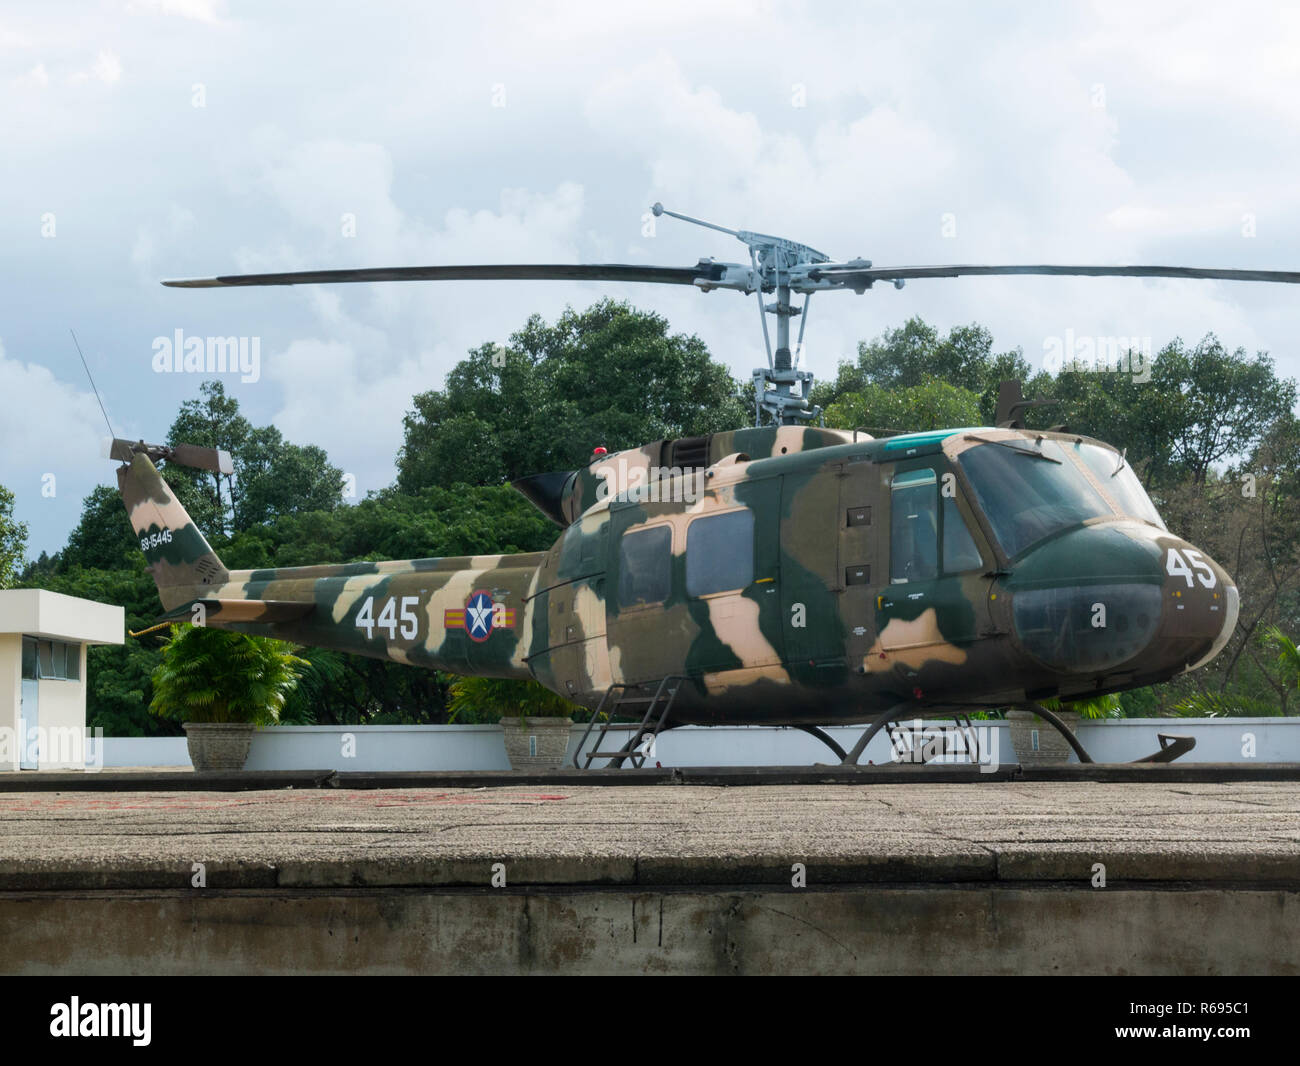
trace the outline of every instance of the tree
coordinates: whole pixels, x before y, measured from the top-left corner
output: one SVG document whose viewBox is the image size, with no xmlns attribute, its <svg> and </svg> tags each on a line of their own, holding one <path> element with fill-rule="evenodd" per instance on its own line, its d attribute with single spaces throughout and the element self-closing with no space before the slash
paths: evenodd
<svg viewBox="0 0 1300 1066">
<path fill-rule="evenodd" d="M 27 526 L 15 519 L 13 513 L 15 498 L 12 492 L 0 485 L 0 589 L 8 588 L 17 580 L 19 569 L 24 560 L 27 532 Z"/>
<path fill-rule="evenodd" d="M 131 561 L 140 555 L 139 540 L 136 536 L 118 490 L 107 486 L 97 486 L 84 498 L 80 517 L 59 557 L 61 570 L 65 571 L 75 567 L 109 570 L 130 569 Z M 174 469 L 167 472 L 173 476 Z"/>
<path fill-rule="evenodd" d="M 1277 379 L 1272 359 L 1262 351 L 1250 359 L 1242 347 L 1230 353 L 1209 333 L 1190 351 L 1177 339 L 1160 352 L 1153 364 L 1152 391 L 1174 406 L 1169 446 L 1171 460 L 1187 470 L 1195 483 L 1201 484 L 1214 465 L 1250 453 L 1276 421 L 1290 416 L 1298 398 L 1294 381 Z"/>
<path fill-rule="evenodd" d="M 227 396 L 222 381 L 208 381 L 200 387 L 201 398 L 184 402 L 168 433 L 167 444 L 188 443 L 227 451 L 232 457 L 233 473 L 229 475 L 196 470 L 177 464 L 166 464 L 164 475 L 200 530 L 212 535 L 232 533 L 287 513 L 330 510 L 340 505 L 344 473 L 329 463 L 326 453 L 318 447 L 293 445 L 273 426 L 255 427 L 240 413 L 237 399 Z"/>
<path fill-rule="evenodd" d="M 238 496 L 234 509 L 234 528 L 243 530 L 285 514 L 329 511 L 340 505 L 343 486 L 343 472 L 331 465 L 324 450 L 314 445 L 300 446 L 287 442 L 273 425 L 252 429 L 234 454 L 236 469 Z"/>
<path fill-rule="evenodd" d="M 917 431 L 980 424 L 980 394 L 927 376 L 919 385 L 891 390 L 875 384 L 864 385 L 859 391 L 843 395 L 826 410 L 825 419 L 828 426 L 847 429 L 862 428 L 874 433 L 882 429 Z"/>
<path fill-rule="evenodd" d="M 946 337 L 940 337 L 937 330 L 919 318 L 911 318 L 900 328 L 888 330 L 872 341 L 859 342 L 857 363 L 841 363 L 835 380 L 815 387 L 813 401 L 827 408 L 849 394 L 860 393 L 871 385 L 888 392 L 920 387 L 932 378 L 980 396 L 980 417 L 972 421 L 991 423 L 995 409 L 999 381 L 1012 378 L 1040 385 L 1043 374 L 1035 378 L 1019 349 L 994 354 L 992 333 L 977 324 L 952 328 Z"/>
<path fill-rule="evenodd" d="M 226 395 L 224 384 L 218 380 L 203 382 L 200 388 L 200 398 L 184 401 L 167 435 L 167 444 L 171 446 L 183 443 L 227 451 L 233 457 L 248 439 L 253 427 L 239 412 L 238 400 Z M 177 464 L 168 464 L 167 479 L 197 526 L 207 533 L 224 533 L 230 530 L 237 496 L 236 486 L 237 472 L 231 475 L 197 470 Z"/>
<path fill-rule="evenodd" d="M 598 444 L 614 451 L 662 439 L 703 434 L 746 424 L 751 414 L 727 368 L 714 362 L 698 337 L 670 334 L 664 318 L 606 299 L 581 312 L 567 310 L 553 326 L 534 314 L 504 349 L 489 343 L 471 351 L 448 375 L 444 388 L 416 395 L 404 420 L 404 443 L 398 457 L 398 488 L 405 493 L 458 483 L 488 485 L 534 473 L 573 468 L 587 462 Z"/>
</svg>

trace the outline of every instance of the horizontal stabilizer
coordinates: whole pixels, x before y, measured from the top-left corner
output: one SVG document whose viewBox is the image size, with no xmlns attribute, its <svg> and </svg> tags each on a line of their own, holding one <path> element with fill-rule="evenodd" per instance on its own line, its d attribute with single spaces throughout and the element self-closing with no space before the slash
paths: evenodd
<svg viewBox="0 0 1300 1066">
<path fill-rule="evenodd" d="M 163 621 L 194 621 L 196 607 L 202 607 L 204 622 L 239 623 L 276 623 L 292 621 L 302 618 L 314 610 L 315 603 L 296 601 L 275 601 L 251 599 L 220 599 L 210 598 L 190 601 L 173 609 L 163 616 Z"/>
<path fill-rule="evenodd" d="M 154 464 L 161 460 L 225 475 L 233 474 L 233 464 L 230 454 L 222 450 L 187 444 L 180 444 L 173 446 L 147 444 L 143 441 L 134 442 L 122 439 L 113 439 L 108 444 L 107 457 L 128 464 L 136 454 L 144 453 Z"/>
</svg>

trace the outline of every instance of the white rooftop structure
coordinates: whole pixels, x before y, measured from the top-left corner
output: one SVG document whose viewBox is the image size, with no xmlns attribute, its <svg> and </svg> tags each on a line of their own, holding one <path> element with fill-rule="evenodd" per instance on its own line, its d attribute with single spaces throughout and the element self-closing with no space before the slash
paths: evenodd
<svg viewBox="0 0 1300 1066">
<path fill-rule="evenodd" d="M 0 590 L 0 771 L 26 769 L 80 769 L 85 766 L 86 648 L 93 644 L 121 644 L 124 640 L 124 609 L 40 589 Z"/>
</svg>

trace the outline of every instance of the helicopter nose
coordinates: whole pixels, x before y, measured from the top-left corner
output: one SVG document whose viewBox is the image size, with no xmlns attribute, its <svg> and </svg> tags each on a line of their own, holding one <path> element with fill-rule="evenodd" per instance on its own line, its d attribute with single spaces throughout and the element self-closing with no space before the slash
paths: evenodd
<svg viewBox="0 0 1300 1066">
<path fill-rule="evenodd" d="M 1223 649 L 1235 629 L 1240 607 L 1238 589 L 1225 570 L 1212 559 L 1189 544 L 1176 538 L 1165 536 L 1159 539 L 1165 567 L 1164 602 L 1160 627 L 1149 648 L 1149 654 L 1175 672 L 1193 670 L 1211 661 Z"/>
<path fill-rule="evenodd" d="M 1142 522 L 1084 526 L 1047 542 L 1018 562 L 1008 580 L 1015 634 L 1026 652 L 1057 673 L 1098 678 L 1119 672 L 1166 677 L 1202 665 L 1218 654 L 1233 632 L 1238 610 L 1238 591 L 1225 571 L 1208 556 L 1181 540 Z"/>
</svg>

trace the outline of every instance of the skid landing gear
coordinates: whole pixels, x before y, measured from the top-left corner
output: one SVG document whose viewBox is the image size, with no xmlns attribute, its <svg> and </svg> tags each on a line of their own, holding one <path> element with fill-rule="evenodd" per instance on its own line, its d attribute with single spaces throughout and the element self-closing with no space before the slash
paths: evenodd
<svg viewBox="0 0 1300 1066">
<path fill-rule="evenodd" d="M 842 766 L 855 766 L 871 740 L 883 729 L 888 729 L 895 720 L 908 717 L 920 719 L 942 717 L 953 717 L 967 730 L 972 746 L 970 750 L 973 761 L 978 761 L 978 747 L 974 746 L 975 734 L 969 718 L 959 708 L 917 708 L 913 705 L 902 703 L 893 706 L 876 717 L 867 727 L 852 749 L 847 753 L 830 737 L 815 727 L 799 727 L 827 744 L 841 760 Z M 1195 737 L 1160 733 L 1158 737 L 1160 748 L 1157 752 L 1132 762 L 1136 763 L 1170 763 L 1195 748 Z M 1041 718 L 1061 734 L 1083 764 L 1095 764 L 1094 760 L 1071 730 L 1055 713 L 1036 703 L 1028 703 L 1022 706 Z"/>
</svg>

